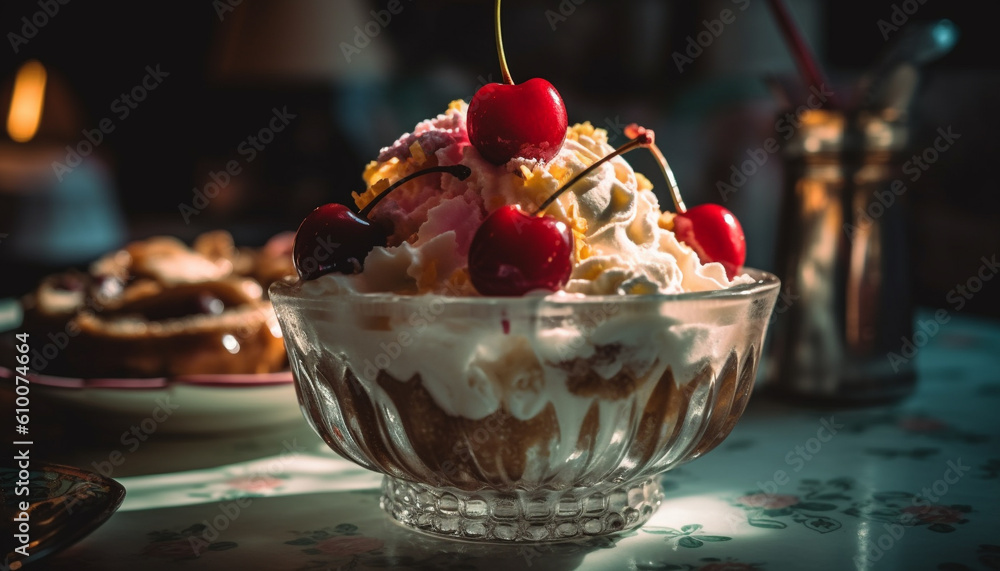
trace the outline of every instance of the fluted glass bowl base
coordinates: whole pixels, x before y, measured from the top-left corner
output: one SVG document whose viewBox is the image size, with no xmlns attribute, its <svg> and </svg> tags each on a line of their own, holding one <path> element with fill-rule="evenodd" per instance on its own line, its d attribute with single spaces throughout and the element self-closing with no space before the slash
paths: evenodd
<svg viewBox="0 0 1000 571">
<path fill-rule="evenodd" d="M 616 486 L 553 491 L 509 492 L 489 491 L 466 492 L 452 488 L 440 488 L 406 481 L 386 476 L 383 481 L 380 506 L 393 518 L 405 526 L 435 535 L 464 540 L 490 542 L 537 542 L 560 541 L 618 533 L 640 526 L 652 516 L 664 498 L 658 476 Z"/>
</svg>

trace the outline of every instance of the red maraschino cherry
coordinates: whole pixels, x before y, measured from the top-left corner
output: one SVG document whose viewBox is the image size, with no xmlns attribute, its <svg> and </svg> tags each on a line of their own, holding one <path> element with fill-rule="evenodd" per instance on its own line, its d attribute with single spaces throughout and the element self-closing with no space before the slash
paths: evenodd
<svg viewBox="0 0 1000 571">
<path fill-rule="evenodd" d="M 726 270 L 727 276 L 731 279 L 739 274 L 746 257 L 746 245 L 744 233 L 738 220 L 728 209 L 716 204 L 702 204 L 674 217 L 674 232 L 678 239 L 692 248 L 698 255 L 701 262 L 712 261 L 721 263 Z"/>
<path fill-rule="evenodd" d="M 469 254 L 469 269 L 471 281 L 479 294 L 493 296 L 519 296 L 536 289 L 556 291 L 568 282 L 572 269 L 572 257 L 574 246 L 572 233 L 566 224 L 548 216 L 538 216 L 526 213 L 518 205 L 505 205 L 491 213 L 482 223 L 471 242 Z"/>
<path fill-rule="evenodd" d="M 668 183 L 677 214 L 673 220 L 673 230 L 679 241 L 683 242 L 694 250 L 702 263 L 717 262 L 723 265 L 730 280 L 740 272 L 746 258 L 746 248 L 745 235 L 739 222 L 732 212 L 718 204 L 704 204 L 688 209 L 682 200 L 676 180 L 663 154 L 654 143 L 648 146 L 661 168 Z M 652 132 L 632 123 L 624 131 L 629 138 Z"/>
<path fill-rule="evenodd" d="M 500 24 L 500 0 L 496 0 L 495 13 L 495 36 L 504 84 L 492 83 L 480 88 L 473 97 L 467 115 L 467 128 L 470 141 L 483 157 L 497 165 L 506 164 L 511 158 L 518 157 L 548 161 L 557 155 L 565 139 L 568 123 L 568 117 L 564 102 L 556 89 L 548 81 L 538 78 L 531 79 L 521 84 L 515 84 L 509 72 L 503 49 Z"/>
<path fill-rule="evenodd" d="M 651 134 L 642 133 L 613 152 L 592 164 L 564 185 L 541 204 L 534 214 L 525 213 L 518 205 L 506 205 L 494 211 L 484 220 L 472 239 L 468 256 L 468 267 L 472 284 L 480 294 L 491 296 L 520 296 L 534 290 L 557 291 L 568 283 L 573 267 L 574 240 L 571 230 L 564 223 L 542 213 L 564 192 L 608 160 L 638 147 L 652 144 Z"/>
<path fill-rule="evenodd" d="M 383 228 L 372 223 L 368 217 L 375 205 L 396 188 L 417 177 L 438 172 L 448 173 L 462 180 L 466 179 L 472 172 L 466 165 L 453 165 L 432 167 L 418 171 L 401 179 L 378 194 L 357 215 L 343 205 L 334 203 L 321 206 L 312 211 L 303 221 L 297 231 L 293 246 L 293 262 L 301 280 L 312 280 L 329 273 L 353 274 L 361 271 L 365 258 L 377 246 L 385 246 L 388 234 Z"/>
</svg>

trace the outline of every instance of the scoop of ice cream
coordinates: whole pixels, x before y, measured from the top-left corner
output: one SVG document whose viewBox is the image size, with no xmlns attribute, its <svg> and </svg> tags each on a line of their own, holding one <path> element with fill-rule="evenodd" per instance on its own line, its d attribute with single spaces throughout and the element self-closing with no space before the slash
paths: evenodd
<svg viewBox="0 0 1000 571">
<path fill-rule="evenodd" d="M 418 170 L 437 165 L 465 164 L 473 173 L 464 181 L 445 175 L 422 176 L 396 189 L 376 207 L 372 217 L 393 229 L 386 247 L 376 247 L 366 259 L 364 272 L 352 275 L 330 274 L 321 278 L 323 289 L 364 292 L 431 293 L 454 295 L 477 295 L 468 278 L 467 259 L 471 239 L 487 214 L 502 206 L 514 203 L 531 212 L 573 177 L 613 151 L 605 131 L 586 123 L 570 126 L 562 150 L 548 163 L 517 158 L 499 166 L 489 163 L 469 142 L 466 126 L 467 104 L 456 100 L 445 113 L 421 123 L 379 154 L 362 174 L 368 189 L 354 197 L 360 209 L 391 183 Z M 722 265 L 715 263 L 702 264 L 693 250 L 677 240 L 661 210 L 649 180 L 634 171 L 623 157 L 615 157 L 575 184 L 546 210 L 546 214 L 566 223 L 573 230 L 576 246 L 574 269 L 565 292 L 590 295 L 613 294 L 672 293 L 720 289 L 752 280 L 741 275 L 730 282 Z"/>
</svg>

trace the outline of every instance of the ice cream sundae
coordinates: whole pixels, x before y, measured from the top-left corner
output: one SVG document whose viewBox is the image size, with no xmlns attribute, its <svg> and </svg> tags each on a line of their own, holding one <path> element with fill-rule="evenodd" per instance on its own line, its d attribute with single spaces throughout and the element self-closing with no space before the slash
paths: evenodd
<svg viewBox="0 0 1000 571">
<path fill-rule="evenodd" d="M 342 205 L 325 205 L 308 214 L 297 232 L 294 255 L 299 279 L 275 283 L 270 289 L 308 421 L 336 452 L 385 475 L 382 508 L 406 525 L 449 536 L 491 540 L 538 541 L 610 533 L 642 524 L 661 502 L 656 474 L 709 451 L 731 431 L 748 400 L 778 282 L 772 275 L 744 268 L 744 236 L 733 214 L 714 204 L 687 209 L 652 131 L 633 125 L 627 131 L 630 141 L 614 149 L 605 131 L 585 122 L 569 126 L 561 96 L 544 79 L 513 84 L 500 48 L 505 83 L 484 86 L 468 104 L 459 100 L 383 149 L 362 173 L 366 189 L 354 195 L 358 214 Z M 622 155 L 640 147 L 655 153 L 676 208 L 662 210 L 649 179 L 634 171 Z"/>
</svg>

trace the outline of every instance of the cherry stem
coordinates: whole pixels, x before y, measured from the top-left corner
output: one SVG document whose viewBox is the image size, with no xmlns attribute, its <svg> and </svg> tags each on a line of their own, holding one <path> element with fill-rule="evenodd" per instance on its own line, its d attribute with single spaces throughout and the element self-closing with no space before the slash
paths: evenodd
<svg viewBox="0 0 1000 571">
<path fill-rule="evenodd" d="M 653 154 L 667 181 L 674 206 L 677 213 L 681 214 L 685 213 L 687 209 L 680 194 L 679 188 L 673 173 L 665 157 L 655 143 L 655 137 L 652 131 L 633 123 L 628 125 L 624 131 L 626 135 L 633 138 L 641 134 L 647 134 L 650 138 L 650 144 L 647 146 Z"/>
<path fill-rule="evenodd" d="M 687 209 L 680 194 L 679 188 L 672 170 L 669 165 L 665 157 L 657 146 L 653 143 L 648 147 L 656 159 L 664 175 L 667 180 L 671 196 L 677 213 L 681 214 L 685 213 Z"/>
<path fill-rule="evenodd" d="M 535 216 L 539 216 L 549 206 L 563 193 L 604 163 L 615 157 L 623 154 L 640 147 L 648 147 L 654 144 L 651 132 L 642 131 L 638 133 L 633 139 L 617 148 L 616 150 L 597 161 L 592 164 L 561 187 L 540 205 L 534 213 Z"/>
<path fill-rule="evenodd" d="M 495 36 L 499 60 L 504 83 L 508 85 L 513 85 L 514 83 L 509 71 L 507 64 L 503 47 L 501 28 L 501 0 L 496 0 L 495 9 Z"/>
<path fill-rule="evenodd" d="M 429 174 L 441 172 L 450 174 L 463 181 L 471 175 L 471 170 L 468 166 L 457 164 L 456 165 L 431 167 L 413 173 L 397 181 L 375 196 L 359 213 L 360 217 L 366 219 L 377 203 L 395 189 L 415 178 Z"/>
</svg>

